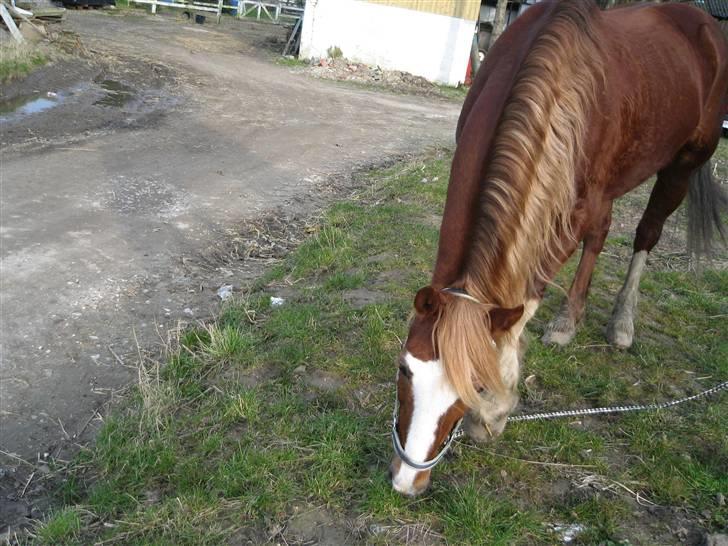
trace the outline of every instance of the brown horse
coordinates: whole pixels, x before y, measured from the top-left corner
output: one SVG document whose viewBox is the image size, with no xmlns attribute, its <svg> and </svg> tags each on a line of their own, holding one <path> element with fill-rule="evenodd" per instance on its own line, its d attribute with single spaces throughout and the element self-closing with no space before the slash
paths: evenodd
<svg viewBox="0 0 728 546">
<path fill-rule="evenodd" d="M 711 177 L 709 160 L 717 145 L 728 99 L 728 46 L 716 23 L 702 10 L 681 4 L 638 5 L 603 12 L 587 0 L 565 0 L 535 4 L 510 27 L 493 46 L 465 101 L 457 128 L 457 141 L 432 283 L 417 293 L 408 337 L 399 360 L 396 413 L 393 434 L 396 455 L 390 468 L 394 489 L 413 496 L 426 488 L 432 468 L 448 445 L 447 439 L 463 417 L 467 433 L 476 440 L 499 434 L 517 401 L 519 339 L 527 321 L 532 317 L 550 280 L 582 242 L 582 256 L 566 302 L 544 337 L 546 342 L 564 344 L 570 341 L 582 316 L 592 273 L 610 226 L 613 201 L 657 173 L 657 180 L 637 230 L 632 261 L 606 334 L 616 347 L 630 347 L 639 280 L 648 254 L 659 239 L 665 221 L 689 193 L 689 238 L 694 254 L 708 251 L 711 233 L 717 229 L 723 235 L 719 209 L 727 201 Z"/>
</svg>

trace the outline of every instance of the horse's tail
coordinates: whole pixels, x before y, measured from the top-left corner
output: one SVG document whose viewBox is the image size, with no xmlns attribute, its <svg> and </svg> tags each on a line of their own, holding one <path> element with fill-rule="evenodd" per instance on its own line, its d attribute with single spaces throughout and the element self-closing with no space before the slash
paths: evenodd
<svg viewBox="0 0 728 546">
<path fill-rule="evenodd" d="M 689 255 L 699 260 L 701 256 L 710 257 L 713 249 L 713 242 L 716 232 L 725 245 L 728 231 L 722 218 L 723 214 L 728 213 L 728 196 L 721 186 L 714 178 L 712 172 L 711 162 L 707 161 L 704 165 L 695 171 L 690 177 L 687 212 L 688 218 L 687 241 Z"/>
</svg>

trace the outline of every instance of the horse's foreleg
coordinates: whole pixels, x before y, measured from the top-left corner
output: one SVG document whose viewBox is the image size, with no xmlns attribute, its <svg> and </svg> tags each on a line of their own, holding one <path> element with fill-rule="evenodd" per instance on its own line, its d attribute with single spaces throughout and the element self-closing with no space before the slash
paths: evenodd
<svg viewBox="0 0 728 546">
<path fill-rule="evenodd" d="M 612 202 L 607 202 L 597 220 L 592 226 L 584 239 L 583 249 L 578 267 L 567 297 L 563 302 L 558 313 L 547 327 L 542 340 L 546 344 L 566 345 L 572 340 L 576 332 L 576 327 L 584 315 L 589 287 L 598 256 L 602 250 L 611 222 Z"/>
</svg>

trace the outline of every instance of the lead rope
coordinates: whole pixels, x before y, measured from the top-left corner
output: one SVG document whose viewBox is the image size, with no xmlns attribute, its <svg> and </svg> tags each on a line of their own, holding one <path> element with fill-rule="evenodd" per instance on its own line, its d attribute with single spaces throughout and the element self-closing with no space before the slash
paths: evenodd
<svg viewBox="0 0 728 546">
<path fill-rule="evenodd" d="M 517 422 L 553 419 L 576 416 L 611 414 L 641 411 L 651 411 L 669 408 L 694 400 L 710 396 L 723 390 L 728 389 L 728 380 L 694 395 L 666 402 L 640 405 L 617 406 L 569 410 L 537 413 L 512 416 L 507 417 L 508 422 Z M 463 430 L 459 430 L 454 434 L 454 438 L 460 438 L 465 434 Z"/>
</svg>

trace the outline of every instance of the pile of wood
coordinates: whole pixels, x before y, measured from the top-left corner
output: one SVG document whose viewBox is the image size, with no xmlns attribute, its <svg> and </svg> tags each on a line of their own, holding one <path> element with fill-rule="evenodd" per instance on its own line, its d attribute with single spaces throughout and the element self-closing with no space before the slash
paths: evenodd
<svg viewBox="0 0 728 546">
<path fill-rule="evenodd" d="M 23 43 L 26 39 L 43 38 L 47 36 L 45 24 L 50 22 L 59 21 L 64 17 L 65 9 L 54 6 L 49 3 L 44 4 L 39 2 L 7 0 L 0 0 L 0 19 L 16 42 Z"/>
</svg>

